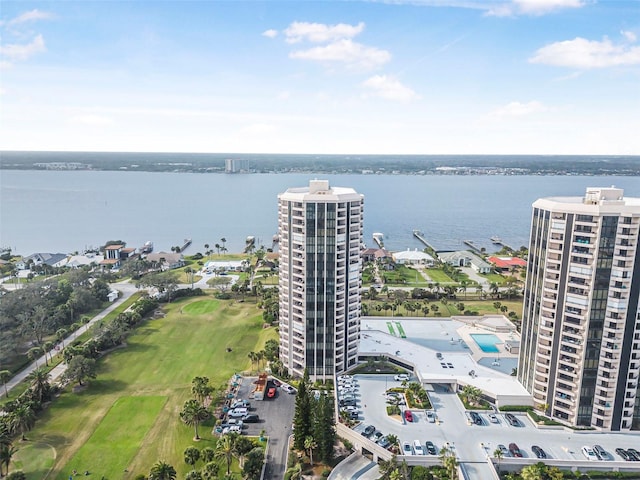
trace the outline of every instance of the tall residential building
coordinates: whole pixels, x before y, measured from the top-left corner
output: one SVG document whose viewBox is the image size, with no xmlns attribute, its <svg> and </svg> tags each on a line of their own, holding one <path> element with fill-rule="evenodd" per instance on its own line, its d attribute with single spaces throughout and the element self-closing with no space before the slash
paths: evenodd
<svg viewBox="0 0 640 480">
<path fill-rule="evenodd" d="M 363 242 L 363 196 L 350 188 L 330 187 L 327 180 L 312 180 L 308 187 L 289 189 L 278 196 L 279 276 L 279 315 L 280 359 L 291 375 L 301 377 L 306 367 L 312 379 L 331 378 L 356 364 L 361 310 L 361 246 Z"/>
<path fill-rule="evenodd" d="M 640 251 L 639 247 L 640 198 L 624 198 L 622 189 L 612 188 L 588 188 L 584 197 L 554 197 L 540 199 L 533 203 L 533 210 L 523 314 L 521 350 L 518 369 L 518 379 L 532 395 L 536 404 L 552 418 L 574 426 L 593 427 L 607 431 L 640 430 L 640 395 L 638 378 L 640 374 Z"/>
</svg>

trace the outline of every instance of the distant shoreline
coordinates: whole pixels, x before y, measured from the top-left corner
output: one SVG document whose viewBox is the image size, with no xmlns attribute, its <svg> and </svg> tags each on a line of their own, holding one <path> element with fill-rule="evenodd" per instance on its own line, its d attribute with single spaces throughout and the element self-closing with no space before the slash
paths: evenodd
<svg viewBox="0 0 640 480">
<path fill-rule="evenodd" d="M 101 171 L 187 173 L 268 174 L 278 173 L 319 174 L 396 175 L 468 175 L 475 176 L 498 175 L 504 176 L 537 175 L 566 176 L 570 175 L 617 176 L 640 176 L 640 156 L 600 155 L 329 155 L 295 154 L 186 153 L 48 152 L 2 151 L 0 169 L 8 170 L 67 171 Z M 233 162 L 239 167 L 235 169 Z"/>
</svg>

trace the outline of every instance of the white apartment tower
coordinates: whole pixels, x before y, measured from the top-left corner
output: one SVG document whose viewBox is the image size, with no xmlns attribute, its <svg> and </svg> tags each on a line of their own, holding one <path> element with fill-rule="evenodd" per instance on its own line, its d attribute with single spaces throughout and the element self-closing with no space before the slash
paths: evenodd
<svg viewBox="0 0 640 480">
<path fill-rule="evenodd" d="M 279 315 L 280 359 L 291 375 L 301 377 L 306 367 L 311 379 L 325 379 L 341 373 L 356 364 L 361 312 L 361 246 L 363 242 L 363 196 L 350 188 L 330 187 L 327 180 L 312 180 L 308 187 L 289 189 L 278 196 L 279 280 Z"/>
<path fill-rule="evenodd" d="M 537 406 L 552 418 L 572 426 L 594 427 L 606 431 L 640 430 L 640 317 L 639 308 L 640 286 L 640 198 L 624 198 L 622 189 L 612 188 L 588 188 L 584 197 L 554 197 L 540 199 L 533 203 L 533 210 L 523 314 L 521 351 L 518 368 L 518 379 L 532 395 Z"/>
</svg>

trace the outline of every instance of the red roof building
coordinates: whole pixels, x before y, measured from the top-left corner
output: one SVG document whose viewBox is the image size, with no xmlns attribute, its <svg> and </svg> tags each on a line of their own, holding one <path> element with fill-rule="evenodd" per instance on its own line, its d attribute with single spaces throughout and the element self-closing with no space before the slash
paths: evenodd
<svg viewBox="0 0 640 480">
<path fill-rule="evenodd" d="M 503 257 L 491 256 L 486 260 L 494 265 L 496 269 L 503 271 L 512 271 L 520 267 L 526 267 L 526 261 L 520 258 L 516 257 Z"/>
</svg>

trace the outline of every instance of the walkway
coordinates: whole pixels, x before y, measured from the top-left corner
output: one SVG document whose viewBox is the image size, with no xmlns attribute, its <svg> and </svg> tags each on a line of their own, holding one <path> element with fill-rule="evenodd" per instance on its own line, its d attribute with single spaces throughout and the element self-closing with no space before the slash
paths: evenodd
<svg viewBox="0 0 640 480">
<path fill-rule="evenodd" d="M 110 287 L 121 292 L 121 296 L 104 310 L 91 319 L 87 324 L 75 331 L 65 338 L 63 343 L 66 345 L 73 341 L 86 331 L 94 324 L 102 319 L 132 296 L 138 289 L 127 280 L 116 284 L 111 284 Z M 26 377 L 38 367 L 45 365 L 45 356 L 48 356 L 49 352 L 42 356 L 30 364 L 24 369 L 16 374 L 6 385 L 7 391 L 11 391 L 15 387 L 26 379 Z M 66 369 L 66 364 L 62 362 L 51 370 L 50 375 L 50 379 L 52 382 L 56 380 L 63 374 Z"/>
</svg>

